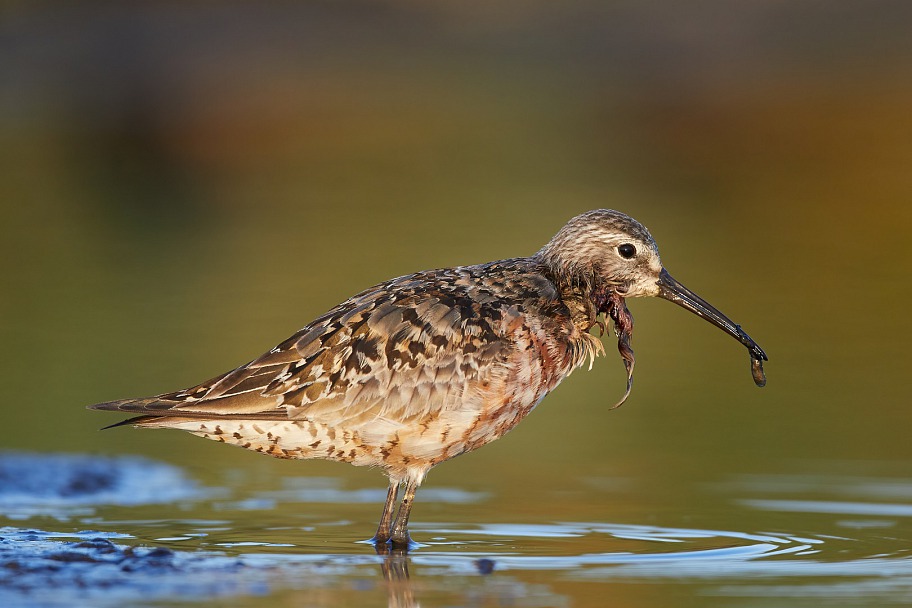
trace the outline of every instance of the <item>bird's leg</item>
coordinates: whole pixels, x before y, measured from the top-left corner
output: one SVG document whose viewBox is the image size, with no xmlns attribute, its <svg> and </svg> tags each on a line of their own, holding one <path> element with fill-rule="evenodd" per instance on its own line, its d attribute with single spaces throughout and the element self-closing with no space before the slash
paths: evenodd
<svg viewBox="0 0 912 608">
<path fill-rule="evenodd" d="M 375 545 L 388 543 L 390 537 L 390 531 L 393 517 L 393 513 L 396 503 L 400 481 L 391 479 L 388 490 L 387 498 L 377 531 L 372 541 Z"/>
<path fill-rule="evenodd" d="M 392 528 L 390 539 L 393 547 L 408 548 L 411 541 L 407 528 L 410 512 L 418 484 L 411 479 L 406 482 L 406 488 L 395 519 Z"/>
</svg>

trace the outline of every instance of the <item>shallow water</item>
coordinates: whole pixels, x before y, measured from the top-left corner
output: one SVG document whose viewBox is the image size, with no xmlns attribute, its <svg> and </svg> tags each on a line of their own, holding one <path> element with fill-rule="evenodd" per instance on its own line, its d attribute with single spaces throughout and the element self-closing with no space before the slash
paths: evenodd
<svg viewBox="0 0 912 608">
<path fill-rule="evenodd" d="M 418 503 L 435 511 L 439 518 L 416 517 L 412 532 L 419 545 L 408 554 L 379 555 L 361 539 L 370 533 L 364 520 L 383 500 L 383 489 L 348 489 L 343 478 L 285 477 L 254 491 L 243 485 L 203 486 L 175 467 L 140 458 L 47 457 L 34 454 L 5 454 L 0 459 L 4 480 L 30 478 L 28 489 L 5 483 L 0 495 L 5 515 L 0 520 L 0 601 L 4 606 L 137 605 L 194 605 L 200 602 L 244 606 L 289 605 L 328 606 L 566 606 L 653 605 L 658 597 L 682 606 L 736 606 L 899 605 L 912 601 L 912 511 L 906 503 L 912 479 L 816 475 L 738 476 L 692 488 L 694 495 L 713 504 L 718 518 L 742 524 L 715 529 L 697 525 L 708 518 L 704 508 L 698 516 L 683 505 L 670 505 L 642 516 L 652 524 L 577 519 L 571 504 L 547 521 L 516 523 L 496 507 L 505 497 L 453 488 L 426 488 Z M 466 504 L 487 515 L 474 522 L 439 520 Z M 555 497 L 530 493 L 529 500 L 553 501 Z M 664 526 L 661 521 L 690 521 L 695 525 Z M 135 479 L 145 480 L 138 495 Z"/>
</svg>

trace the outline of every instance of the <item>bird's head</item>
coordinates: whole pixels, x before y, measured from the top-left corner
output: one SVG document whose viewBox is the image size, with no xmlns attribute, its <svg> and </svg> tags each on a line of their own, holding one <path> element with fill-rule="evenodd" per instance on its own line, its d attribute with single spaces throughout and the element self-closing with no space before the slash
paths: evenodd
<svg viewBox="0 0 912 608">
<path fill-rule="evenodd" d="M 656 243 L 647 229 L 633 218 L 614 210 L 600 209 L 587 212 L 570 219 L 539 253 L 558 276 L 565 277 L 590 284 L 594 290 L 606 289 L 627 297 L 656 296 L 660 294 L 658 281 L 663 269 Z"/>
<path fill-rule="evenodd" d="M 613 293 L 624 298 L 631 297 L 656 296 L 673 302 L 706 320 L 738 340 L 749 350 L 755 382 L 761 386 L 765 383 L 762 368 L 762 361 L 768 360 L 767 355 L 741 328 L 718 310 L 674 279 L 663 267 L 655 240 L 644 226 L 629 216 L 614 210 L 598 209 L 581 214 L 571 219 L 537 254 L 558 278 L 570 285 L 583 285 L 600 312 L 604 312 L 606 294 Z"/>
</svg>

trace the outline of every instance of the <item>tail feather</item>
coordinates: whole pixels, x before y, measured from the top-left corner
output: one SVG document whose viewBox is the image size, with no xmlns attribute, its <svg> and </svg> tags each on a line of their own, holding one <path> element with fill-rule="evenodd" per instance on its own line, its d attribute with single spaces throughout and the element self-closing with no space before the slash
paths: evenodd
<svg viewBox="0 0 912 608">
<path fill-rule="evenodd" d="M 180 404 L 176 401 L 172 401 L 154 398 L 136 398 L 110 401 L 87 406 L 87 409 L 110 411 L 134 412 L 139 413 L 162 413 Z"/>
<path fill-rule="evenodd" d="M 104 430 L 121 426 L 168 427 L 170 423 L 227 419 L 260 420 L 279 420 L 288 419 L 287 413 L 283 410 L 253 414 L 235 413 L 192 412 L 172 409 L 179 403 L 152 397 L 110 401 L 87 406 L 87 409 L 131 413 L 137 415 L 102 428 Z"/>
<path fill-rule="evenodd" d="M 101 428 L 100 430 L 105 430 L 121 426 L 126 426 L 130 425 L 139 426 L 143 426 L 143 422 L 147 422 L 160 417 L 150 416 L 138 416 L 120 421 Z"/>
</svg>

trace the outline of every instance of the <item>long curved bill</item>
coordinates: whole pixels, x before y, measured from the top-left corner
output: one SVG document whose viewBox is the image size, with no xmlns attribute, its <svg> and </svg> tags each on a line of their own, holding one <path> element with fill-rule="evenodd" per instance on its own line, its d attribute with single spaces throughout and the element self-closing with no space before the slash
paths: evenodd
<svg viewBox="0 0 912 608">
<path fill-rule="evenodd" d="M 763 361 L 768 361 L 768 357 L 761 347 L 740 327 L 715 308 L 673 278 L 664 268 L 660 273 L 658 282 L 659 290 L 659 297 L 670 301 L 690 311 L 721 329 L 736 339 L 748 349 L 750 355 L 752 375 L 756 384 L 761 387 L 765 385 L 766 379 L 763 369 Z"/>
</svg>

